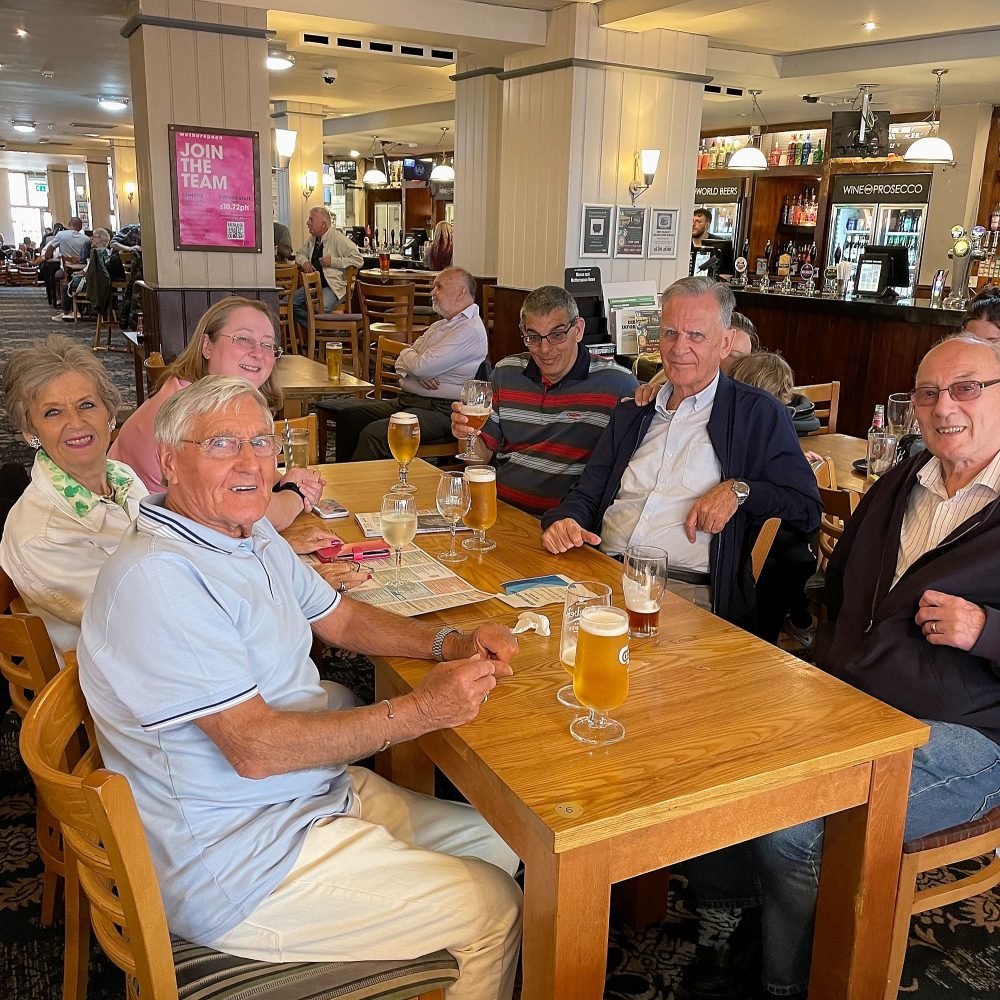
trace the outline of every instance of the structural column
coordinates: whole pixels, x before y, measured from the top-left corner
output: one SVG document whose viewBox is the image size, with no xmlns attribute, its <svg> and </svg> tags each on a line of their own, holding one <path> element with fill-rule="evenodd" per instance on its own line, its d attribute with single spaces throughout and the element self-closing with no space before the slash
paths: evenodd
<svg viewBox="0 0 1000 1000">
<path fill-rule="evenodd" d="M 274 127 L 292 130 L 297 132 L 295 150 L 290 158 L 287 173 L 289 189 L 290 219 L 289 225 L 294 249 L 300 247 L 308 237 L 306 222 L 310 208 L 323 204 L 323 108 L 319 105 L 297 102 L 275 102 L 274 115 Z M 316 173 L 316 188 L 306 197 L 305 192 L 305 180 L 307 172 Z M 337 225 L 342 228 L 346 220 L 337 219 Z"/>
<path fill-rule="evenodd" d="M 68 166 L 50 164 L 47 169 L 48 201 L 48 207 L 53 223 L 59 222 L 67 226 L 70 219 L 75 213 L 70 197 L 70 174 Z"/>
<path fill-rule="evenodd" d="M 113 140 L 111 144 L 111 152 L 112 174 L 119 228 L 139 222 L 142 192 L 139 187 L 135 144 Z"/>
<path fill-rule="evenodd" d="M 0 167 L 0 233 L 8 244 L 15 244 L 14 229 L 10 202 L 9 189 L 8 169 Z"/>
<path fill-rule="evenodd" d="M 112 213 L 108 177 L 108 161 L 106 157 L 97 159 L 88 159 L 86 164 L 87 174 L 87 184 L 91 213 L 91 221 L 94 228 L 107 228 L 114 235 L 114 230 L 111 226 L 111 217 Z"/>
<path fill-rule="evenodd" d="M 503 68 L 483 65 L 468 59 L 459 59 L 455 78 L 455 164 L 456 172 L 455 195 L 455 215 L 456 221 L 454 262 L 477 275 L 492 276 L 497 274 L 498 231 L 501 207 L 500 194 L 500 163 L 503 87 L 499 78 Z"/>
<path fill-rule="evenodd" d="M 121 32 L 129 41 L 138 183 L 142 204 L 142 236 L 144 281 L 143 304 L 154 345 L 159 335 L 166 358 L 175 356 L 187 341 L 197 320 L 211 302 L 231 292 L 267 300 L 275 304 L 270 184 L 270 115 L 266 61 L 266 10 L 190 0 L 141 0 L 130 7 L 130 17 Z M 261 195 L 261 253 L 174 250 L 168 126 L 172 124 L 257 132 L 260 152 L 258 176 Z"/>
<path fill-rule="evenodd" d="M 706 37 L 665 30 L 626 32 L 597 27 L 597 6 L 571 3 L 550 14 L 547 46 L 513 54 L 506 59 L 503 74 L 502 147 L 500 153 L 498 279 L 501 284 L 530 288 L 544 282 L 562 284 L 564 268 L 580 264 L 600 266 L 604 282 L 652 279 L 662 288 L 688 271 L 687 224 L 694 194 L 698 143 L 707 53 Z M 637 206 L 680 209 L 678 257 L 667 261 L 638 258 L 579 259 L 581 204 L 631 205 L 627 186 L 635 179 L 635 157 L 640 148 L 659 148 L 660 160 L 653 185 L 641 197 Z"/>
</svg>

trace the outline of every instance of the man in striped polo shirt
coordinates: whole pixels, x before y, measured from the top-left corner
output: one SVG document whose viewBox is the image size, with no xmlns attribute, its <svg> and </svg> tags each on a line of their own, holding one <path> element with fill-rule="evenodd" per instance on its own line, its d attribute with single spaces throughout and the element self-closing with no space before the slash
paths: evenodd
<svg viewBox="0 0 1000 1000">
<path fill-rule="evenodd" d="M 638 383 L 632 374 L 609 359 L 591 355 L 581 342 L 585 325 L 573 296 L 559 286 L 538 287 L 526 297 L 520 311 L 520 330 L 528 353 L 512 355 L 499 362 L 493 372 L 493 414 L 482 429 L 476 448 L 485 462 L 496 458 L 498 497 L 536 517 L 559 504 L 584 467 L 618 400 L 633 393 Z M 464 440 L 474 432 L 462 415 L 459 402 L 452 405 L 452 432 L 457 439 Z"/>
</svg>

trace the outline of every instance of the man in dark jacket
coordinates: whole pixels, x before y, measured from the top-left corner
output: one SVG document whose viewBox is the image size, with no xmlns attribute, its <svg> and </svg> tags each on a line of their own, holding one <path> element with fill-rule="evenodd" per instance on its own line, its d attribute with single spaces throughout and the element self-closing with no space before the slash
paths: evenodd
<svg viewBox="0 0 1000 1000">
<path fill-rule="evenodd" d="M 657 545 L 669 551 L 671 589 L 741 626 L 753 628 L 755 599 L 750 555 L 757 528 L 771 516 L 807 533 L 818 527 L 820 506 L 816 480 L 799 447 L 787 408 L 767 392 L 733 381 L 719 370 L 732 345 L 731 315 L 736 301 L 728 287 L 701 276 L 678 279 L 664 294 L 660 345 L 667 381 L 654 400 L 641 407 L 626 401 L 616 408 L 583 473 L 561 504 L 542 517 L 544 545 L 557 553 L 588 542 L 616 555 L 630 544 Z"/>
</svg>

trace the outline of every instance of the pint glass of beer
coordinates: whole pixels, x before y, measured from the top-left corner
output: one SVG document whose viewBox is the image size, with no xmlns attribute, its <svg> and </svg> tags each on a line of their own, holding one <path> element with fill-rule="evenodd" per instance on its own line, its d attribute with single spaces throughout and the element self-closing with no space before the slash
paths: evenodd
<svg viewBox="0 0 1000 1000">
<path fill-rule="evenodd" d="M 462 542 L 463 548 L 475 552 L 486 552 L 496 548 L 496 542 L 486 538 L 485 531 L 495 524 L 497 516 L 496 473 L 491 466 L 470 466 L 465 470 L 464 475 L 469 484 L 471 503 L 468 513 L 464 517 L 464 524 L 473 530 L 473 537 Z"/>
<path fill-rule="evenodd" d="M 567 586 L 564 598 L 564 608 L 560 638 L 560 660 L 565 670 L 573 677 L 579 627 L 580 614 L 587 607 L 612 607 L 612 590 L 609 585 L 594 581 L 581 581 L 572 583 Z M 574 709 L 579 709 L 583 707 L 574 695 L 572 682 L 558 689 L 557 699 L 560 703 Z"/>
<path fill-rule="evenodd" d="M 329 342 L 326 346 L 327 373 L 329 381 L 335 381 L 340 379 L 342 372 L 343 346 L 340 342 Z"/>
<path fill-rule="evenodd" d="M 577 718 L 570 726 L 570 732 L 579 741 L 588 744 L 608 745 L 624 738 L 625 730 L 622 724 L 608 717 L 608 712 L 624 703 L 629 691 L 628 675 L 629 653 L 627 612 L 616 607 L 590 607 L 583 610 L 580 617 L 574 668 L 574 691 L 581 704 L 589 710 L 588 715 Z"/>
<path fill-rule="evenodd" d="M 627 546 L 623 561 L 623 592 L 629 620 L 629 633 L 632 638 L 646 638 L 658 635 L 660 602 L 667 580 L 668 553 L 663 549 L 651 546 L 637 546 Z"/>
<path fill-rule="evenodd" d="M 492 413 L 492 403 L 493 389 L 490 381 L 471 379 L 464 383 L 461 396 L 461 414 L 472 430 L 477 431 L 482 428 Z M 481 462 L 481 457 L 474 451 L 475 435 L 470 433 L 467 437 L 465 450 L 457 455 L 460 460 L 474 462 Z"/>
<path fill-rule="evenodd" d="M 417 488 L 407 482 L 407 467 L 416 454 L 420 441 L 420 427 L 417 415 L 404 411 L 398 411 L 390 416 L 387 434 L 390 451 L 400 467 L 399 474 L 399 482 L 392 487 L 393 491 L 400 493 L 415 493 Z"/>
<path fill-rule="evenodd" d="M 390 265 L 390 250 L 388 246 L 383 246 L 379 248 L 378 255 L 380 271 L 380 277 L 383 282 L 388 280 Z"/>
</svg>

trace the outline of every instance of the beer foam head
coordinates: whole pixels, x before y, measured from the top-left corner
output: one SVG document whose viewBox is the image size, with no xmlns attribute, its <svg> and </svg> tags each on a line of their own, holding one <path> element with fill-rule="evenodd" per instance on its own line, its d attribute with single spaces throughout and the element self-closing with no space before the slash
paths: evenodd
<svg viewBox="0 0 1000 1000">
<path fill-rule="evenodd" d="M 582 610 L 579 622 L 579 629 L 593 635 L 606 636 L 616 636 L 624 634 L 628 631 L 628 620 L 626 615 L 617 609 L 602 607 L 593 607 Z"/>
<path fill-rule="evenodd" d="M 393 414 L 390 418 L 391 422 L 403 424 L 413 424 L 418 423 L 418 417 L 412 413 L 404 411 L 400 411 Z"/>
<path fill-rule="evenodd" d="M 493 411 L 490 406 L 475 404 L 461 404 L 461 412 L 465 415 L 478 415 L 489 414 Z"/>
<path fill-rule="evenodd" d="M 496 475 L 496 471 L 492 467 L 486 466 L 473 466 L 466 469 L 464 473 L 466 479 L 470 482 L 490 482 L 495 481 Z"/>
</svg>

